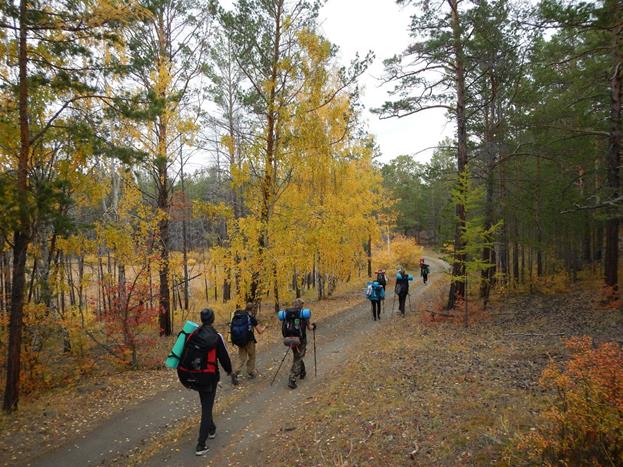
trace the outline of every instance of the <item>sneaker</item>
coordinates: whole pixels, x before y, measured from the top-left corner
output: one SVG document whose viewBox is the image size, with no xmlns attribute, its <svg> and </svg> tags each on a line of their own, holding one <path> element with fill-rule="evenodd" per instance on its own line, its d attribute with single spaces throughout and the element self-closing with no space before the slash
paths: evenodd
<svg viewBox="0 0 623 467">
<path fill-rule="evenodd" d="M 216 437 L 216 430 L 213 431 L 208 433 L 208 438 L 211 439 L 215 439 Z"/>
<path fill-rule="evenodd" d="M 288 387 L 291 389 L 296 389 L 297 387 L 296 381 L 292 379 L 290 379 L 288 383 Z"/>
<path fill-rule="evenodd" d="M 196 456 L 202 456 L 206 454 L 209 450 L 209 446 L 208 448 L 205 444 L 198 444 L 195 451 Z"/>
<path fill-rule="evenodd" d="M 231 375 L 231 379 L 232 385 L 238 385 L 239 383 L 238 379 L 237 374 L 233 373 Z"/>
</svg>

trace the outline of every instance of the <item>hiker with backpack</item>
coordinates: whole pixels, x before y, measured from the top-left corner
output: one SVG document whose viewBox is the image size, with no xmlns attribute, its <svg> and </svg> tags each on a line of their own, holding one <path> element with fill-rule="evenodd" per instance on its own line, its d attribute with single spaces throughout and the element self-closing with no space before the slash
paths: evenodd
<svg viewBox="0 0 623 467">
<path fill-rule="evenodd" d="M 386 274 L 385 273 L 384 269 L 381 268 L 377 271 L 376 276 L 376 282 L 377 282 L 382 286 L 383 292 L 382 297 L 379 303 L 379 320 L 382 307 L 383 302 L 384 304 L 386 286 L 388 282 L 388 279 Z"/>
<path fill-rule="evenodd" d="M 231 376 L 232 384 L 239 385 L 238 377 L 243 367 L 246 365 L 247 376 L 251 379 L 255 378 L 256 374 L 255 364 L 256 362 L 256 342 L 254 331 L 255 329 L 260 335 L 264 330 L 259 324 L 256 318 L 256 308 L 254 304 L 249 301 L 244 310 L 236 310 L 232 318 L 230 328 L 231 341 L 238 349 L 238 360 L 234 370 Z"/>
<path fill-rule="evenodd" d="M 409 292 L 409 281 L 413 281 L 413 276 L 406 273 L 405 269 L 401 267 L 397 273 L 396 279 L 395 294 L 398 295 L 399 301 L 399 310 L 404 317 L 405 313 L 405 306 L 406 298 Z"/>
<path fill-rule="evenodd" d="M 380 320 L 381 302 L 384 298 L 384 288 L 378 281 L 368 282 L 366 293 L 366 297 L 371 301 L 372 308 L 373 321 Z"/>
<path fill-rule="evenodd" d="M 427 284 L 428 276 L 430 272 L 430 266 L 424 262 L 423 258 L 420 263 L 421 275 L 424 284 Z"/>
<path fill-rule="evenodd" d="M 220 378 L 219 363 L 228 375 L 232 375 L 232 365 L 223 337 L 213 327 L 215 316 L 213 310 L 207 308 L 200 311 L 201 325 L 187 337 L 181 359 L 177 368 L 180 381 L 186 388 L 198 391 L 201 403 L 201 419 L 197 444 L 195 454 L 199 456 L 206 454 L 209 450 L 206 444 L 207 439 L 214 439 L 216 435 L 216 426 L 213 419 L 213 408 L 218 382 Z"/>
<path fill-rule="evenodd" d="M 305 379 L 306 374 L 305 364 L 303 359 L 306 353 L 307 337 L 307 330 L 316 330 L 316 323 L 310 323 L 309 319 L 304 317 L 303 311 L 310 311 L 308 310 L 303 310 L 304 303 L 302 299 L 298 298 L 294 300 L 292 307 L 285 310 L 282 326 L 282 334 L 284 338 L 284 343 L 289 346 L 292 351 L 293 356 L 293 360 L 289 375 L 288 387 L 294 390 L 297 386 L 296 381 Z"/>
</svg>

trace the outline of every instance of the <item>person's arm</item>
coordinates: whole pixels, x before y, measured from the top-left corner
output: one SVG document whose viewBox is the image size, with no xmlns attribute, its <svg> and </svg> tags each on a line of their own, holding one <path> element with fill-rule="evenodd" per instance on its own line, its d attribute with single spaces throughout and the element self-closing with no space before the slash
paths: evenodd
<svg viewBox="0 0 623 467">
<path fill-rule="evenodd" d="M 265 327 L 260 325 L 256 318 L 253 316 L 251 316 L 251 324 L 254 330 L 258 332 L 258 334 L 262 334 L 265 329 Z"/>
<path fill-rule="evenodd" d="M 231 360 L 224 342 L 222 335 L 218 334 L 219 337 L 217 345 L 217 357 L 219 362 L 224 370 L 228 375 L 232 373 L 232 367 Z"/>
</svg>

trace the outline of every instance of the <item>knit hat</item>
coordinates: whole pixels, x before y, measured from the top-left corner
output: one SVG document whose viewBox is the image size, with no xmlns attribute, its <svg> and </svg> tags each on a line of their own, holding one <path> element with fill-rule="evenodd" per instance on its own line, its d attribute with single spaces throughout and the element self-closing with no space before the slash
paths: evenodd
<svg viewBox="0 0 623 467">
<path fill-rule="evenodd" d="M 210 325 L 213 324 L 215 317 L 213 310 L 209 308 L 204 308 L 200 313 L 201 320 L 202 324 L 206 325 Z"/>
</svg>

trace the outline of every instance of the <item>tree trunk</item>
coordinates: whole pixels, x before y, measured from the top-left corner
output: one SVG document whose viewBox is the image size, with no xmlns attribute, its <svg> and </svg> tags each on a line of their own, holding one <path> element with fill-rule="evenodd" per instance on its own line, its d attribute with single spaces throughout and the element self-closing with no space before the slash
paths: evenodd
<svg viewBox="0 0 623 467">
<path fill-rule="evenodd" d="M 609 121 L 610 125 L 606 165 L 607 173 L 607 185 L 611 199 L 618 197 L 620 189 L 620 177 L 619 173 L 621 142 L 621 106 L 622 90 L 621 81 L 623 72 L 622 68 L 621 45 L 621 34 L 623 27 L 620 21 L 613 29 L 612 52 L 613 66 L 610 85 L 610 116 Z M 615 209 L 611 209 L 606 224 L 606 238 L 604 272 L 605 285 L 611 288 L 614 292 L 618 292 L 618 261 L 619 253 L 618 249 L 619 237 L 619 215 Z M 618 0 L 611 0 L 606 3 L 612 13 L 611 18 L 621 18 L 621 8 Z"/>
<path fill-rule="evenodd" d="M 19 215 L 17 226 L 13 233 L 13 272 L 11 292 L 11 308 L 9 328 L 9 338 L 6 368 L 6 382 L 3 405 L 3 410 L 9 412 L 17 409 L 19 397 L 19 381 L 21 361 L 21 343 L 22 339 L 26 257 L 31 238 L 30 229 L 28 190 L 28 165 L 30 153 L 30 146 L 28 70 L 27 37 L 27 0 L 20 0 L 19 9 L 19 112 L 20 138 L 20 148 L 17 172 L 16 196 L 18 201 Z"/>
<path fill-rule="evenodd" d="M 369 235 L 367 245 L 367 262 L 368 274 L 368 278 L 372 278 L 372 253 L 371 249 L 372 249 L 371 235 Z"/>
<path fill-rule="evenodd" d="M 159 161 L 159 173 L 160 183 L 158 197 L 158 208 L 162 211 L 163 217 L 159 222 L 160 257 L 159 270 L 159 313 L 160 335 L 170 336 L 172 333 L 170 306 L 169 267 L 169 210 L 168 181 L 166 171 L 166 159 L 163 161 Z M 160 130 L 166 131 L 165 127 Z"/>
<path fill-rule="evenodd" d="M 451 16 L 453 39 L 453 50 L 455 58 L 456 113 L 458 147 L 457 158 L 458 175 L 463 174 L 467 168 L 467 136 L 465 103 L 464 53 L 462 39 L 462 30 L 460 22 L 458 7 L 458 0 L 448 0 L 451 10 Z M 465 206 L 461 203 L 456 203 L 455 213 L 457 220 L 454 242 L 454 256 L 452 268 L 452 273 L 447 308 L 451 310 L 455 306 L 457 299 L 463 298 L 465 294 L 465 285 L 464 281 L 465 271 L 465 255 L 462 235 L 465 225 Z"/>
</svg>

